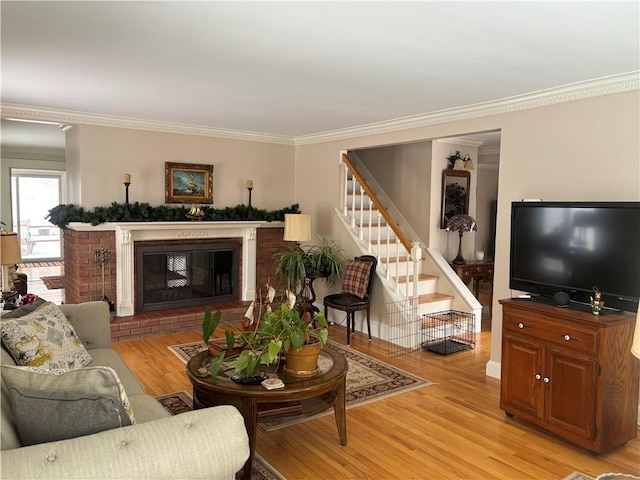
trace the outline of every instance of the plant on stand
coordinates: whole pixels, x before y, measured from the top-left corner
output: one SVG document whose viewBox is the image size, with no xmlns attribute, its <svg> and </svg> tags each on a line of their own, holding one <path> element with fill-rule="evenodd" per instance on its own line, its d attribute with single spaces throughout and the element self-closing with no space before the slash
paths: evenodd
<svg viewBox="0 0 640 480">
<path fill-rule="evenodd" d="M 291 291 L 295 292 L 301 304 L 315 300 L 312 283 L 315 278 L 323 278 L 329 286 L 334 285 L 343 273 L 347 255 L 337 241 L 324 239 L 321 244 L 307 247 L 294 246 L 286 252 L 275 254 L 275 271 L 279 278 L 285 278 Z M 307 285 L 311 292 L 306 292 Z M 308 312 L 309 308 L 301 310 Z M 312 298 L 308 298 L 310 293 Z"/>
</svg>

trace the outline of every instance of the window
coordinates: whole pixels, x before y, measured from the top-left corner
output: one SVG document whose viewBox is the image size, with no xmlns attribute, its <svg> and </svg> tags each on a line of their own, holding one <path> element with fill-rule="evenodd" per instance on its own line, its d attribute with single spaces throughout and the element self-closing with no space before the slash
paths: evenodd
<svg viewBox="0 0 640 480">
<path fill-rule="evenodd" d="M 56 171 L 17 169 L 11 169 L 11 192 L 13 231 L 17 232 L 21 242 L 21 253 L 23 261 L 47 259 L 62 259 L 62 242 L 59 228 L 45 219 L 50 209 L 64 202 L 66 172 Z"/>
</svg>

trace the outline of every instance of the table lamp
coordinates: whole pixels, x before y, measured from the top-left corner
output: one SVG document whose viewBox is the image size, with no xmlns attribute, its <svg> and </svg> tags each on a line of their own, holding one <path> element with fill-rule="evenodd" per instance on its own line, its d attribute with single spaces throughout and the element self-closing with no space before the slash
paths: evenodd
<svg viewBox="0 0 640 480">
<path fill-rule="evenodd" d="M 457 256 L 453 259 L 452 263 L 456 265 L 462 265 L 467 263 L 462 253 L 462 237 L 464 232 L 477 231 L 477 225 L 475 219 L 468 215 L 460 214 L 452 217 L 447 222 L 445 230 L 448 231 L 458 231 L 459 235 L 459 244 Z"/>
<path fill-rule="evenodd" d="M 307 214 L 285 214 L 284 240 L 296 242 L 296 246 L 299 247 L 301 242 L 307 241 L 311 240 L 311 216 Z"/>
<path fill-rule="evenodd" d="M 7 309 L 15 308 L 17 306 L 13 299 L 18 294 L 13 289 L 13 281 L 10 274 L 10 268 L 22 261 L 21 256 L 19 240 L 16 233 L 3 231 L 0 237 L 0 263 L 2 266 L 2 295 L 5 303 L 4 308 Z"/>
</svg>

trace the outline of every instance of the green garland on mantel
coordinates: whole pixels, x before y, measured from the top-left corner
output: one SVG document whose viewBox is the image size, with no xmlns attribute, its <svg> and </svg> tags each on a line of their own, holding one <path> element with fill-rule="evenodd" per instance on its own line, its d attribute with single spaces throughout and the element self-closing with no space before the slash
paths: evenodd
<svg viewBox="0 0 640 480">
<path fill-rule="evenodd" d="M 125 213 L 125 204 L 113 202 L 109 207 L 96 207 L 92 210 L 85 210 L 83 207 L 71 204 L 62 204 L 50 209 L 46 219 L 60 228 L 64 228 L 71 222 L 89 223 L 94 226 L 103 223 L 121 221 Z M 180 206 L 175 207 L 163 205 L 154 207 L 147 203 L 137 202 L 129 205 L 129 211 L 130 221 L 139 222 L 163 222 L 188 221 L 187 214 L 190 207 Z M 218 209 L 207 206 L 200 206 L 204 214 L 202 221 L 247 221 L 248 209 L 247 205 L 236 205 L 238 206 Z M 284 215 L 288 213 L 296 214 L 300 212 L 298 203 L 289 207 L 274 211 L 252 208 L 252 220 L 269 222 L 278 221 L 284 221 Z"/>
</svg>

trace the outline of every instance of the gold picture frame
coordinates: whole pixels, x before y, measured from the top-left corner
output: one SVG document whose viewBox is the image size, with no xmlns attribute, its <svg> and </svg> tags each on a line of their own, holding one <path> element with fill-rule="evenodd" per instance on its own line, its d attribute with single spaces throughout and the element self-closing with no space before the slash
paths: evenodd
<svg viewBox="0 0 640 480">
<path fill-rule="evenodd" d="M 213 204 L 213 188 L 212 184 L 213 176 L 213 165 L 165 162 L 165 203 L 188 203 Z"/>
</svg>

